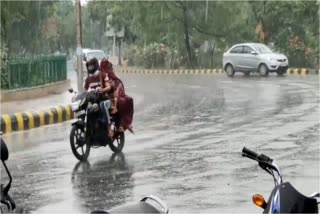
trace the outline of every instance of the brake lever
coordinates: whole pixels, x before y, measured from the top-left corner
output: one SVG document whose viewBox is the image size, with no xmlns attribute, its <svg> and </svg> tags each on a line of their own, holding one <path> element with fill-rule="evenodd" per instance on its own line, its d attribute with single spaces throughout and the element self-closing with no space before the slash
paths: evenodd
<svg viewBox="0 0 320 214">
<path fill-rule="evenodd" d="M 259 161 L 258 164 L 262 169 L 267 171 L 268 173 L 272 175 L 269 171 L 270 169 L 274 169 L 274 167 L 268 162 L 263 161 Z"/>
<path fill-rule="evenodd" d="M 259 160 L 261 161 L 257 161 L 259 162 L 259 166 L 264 169 L 269 168 L 274 170 L 278 170 L 272 165 L 272 160 L 270 161 L 265 161 Z"/>
</svg>

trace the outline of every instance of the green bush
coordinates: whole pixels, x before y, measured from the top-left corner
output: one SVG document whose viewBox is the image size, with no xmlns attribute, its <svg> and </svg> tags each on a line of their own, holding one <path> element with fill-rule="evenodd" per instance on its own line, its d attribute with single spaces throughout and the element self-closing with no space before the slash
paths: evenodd
<svg viewBox="0 0 320 214">
<path fill-rule="evenodd" d="M 128 65 L 131 66 L 143 66 L 144 59 L 143 54 L 143 49 L 140 48 L 136 46 L 131 46 L 125 56 L 128 60 Z"/>
<path fill-rule="evenodd" d="M 164 44 L 158 43 L 153 43 L 149 45 L 145 48 L 145 49 L 134 46 L 130 47 L 125 57 L 128 59 L 128 65 L 131 66 L 142 66 L 149 69 L 150 68 L 163 68 L 168 67 L 170 66 L 168 61 L 170 60 L 170 49 L 166 46 Z"/>
<path fill-rule="evenodd" d="M 1 68 L 1 88 L 2 88 L 6 89 L 10 87 L 9 86 L 8 73 L 6 67 L 7 69 L 7 51 L 8 51 L 5 44 L 3 43 L 2 43 L 0 48 L 0 52 L 1 64 L 0 62 Z"/>
</svg>

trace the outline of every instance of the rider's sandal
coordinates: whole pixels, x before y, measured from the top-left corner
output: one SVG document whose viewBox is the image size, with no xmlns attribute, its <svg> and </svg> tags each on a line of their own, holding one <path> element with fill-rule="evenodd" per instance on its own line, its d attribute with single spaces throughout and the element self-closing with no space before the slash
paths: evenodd
<svg viewBox="0 0 320 214">
<path fill-rule="evenodd" d="M 114 133 L 112 129 L 109 129 L 108 132 L 108 136 L 109 138 L 113 138 Z"/>
<path fill-rule="evenodd" d="M 133 134 L 135 134 L 134 130 L 133 132 L 133 127 L 131 126 L 127 128 L 129 129 L 128 130 Z"/>
<path fill-rule="evenodd" d="M 125 132 L 124 128 L 121 126 L 116 130 L 119 132 Z"/>
<path fill-rule="evenodd" d="M 116 108 L 112 108 L 111 113 L 112 114 L 116 114 L 118 111 L 118 109 Z"/>
</svg>

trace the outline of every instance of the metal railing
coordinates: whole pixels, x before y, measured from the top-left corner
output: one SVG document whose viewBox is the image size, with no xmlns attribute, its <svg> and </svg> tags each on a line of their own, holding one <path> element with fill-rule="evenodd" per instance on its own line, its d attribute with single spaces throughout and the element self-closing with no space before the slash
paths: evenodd
<svg viewBox="0 0 320 214">
<path fill-rule="evenodd" d="M 47 84 L 62 81 L 67 79 L 67 60 L 66 56 L 60 55 L 62 56 L 38 56 L 30 58 L 12 58 L 8 59 L 6 67 L 1 71 L 1 89 L 13 89 L 28 88 Z"/>
</svg>

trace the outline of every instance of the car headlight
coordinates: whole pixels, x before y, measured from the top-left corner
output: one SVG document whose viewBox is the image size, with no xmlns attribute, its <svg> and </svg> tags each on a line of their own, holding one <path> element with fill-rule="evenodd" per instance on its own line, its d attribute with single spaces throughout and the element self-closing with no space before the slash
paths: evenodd
<svg viewBox="0 0 320 214">
<path fill-rule="evenodd" d="M 77 101 L 72 103 L 71 106 L 72 111 L 77 111 L 79 108 L 81 100 L 79 100 Z"/>
</svg>

